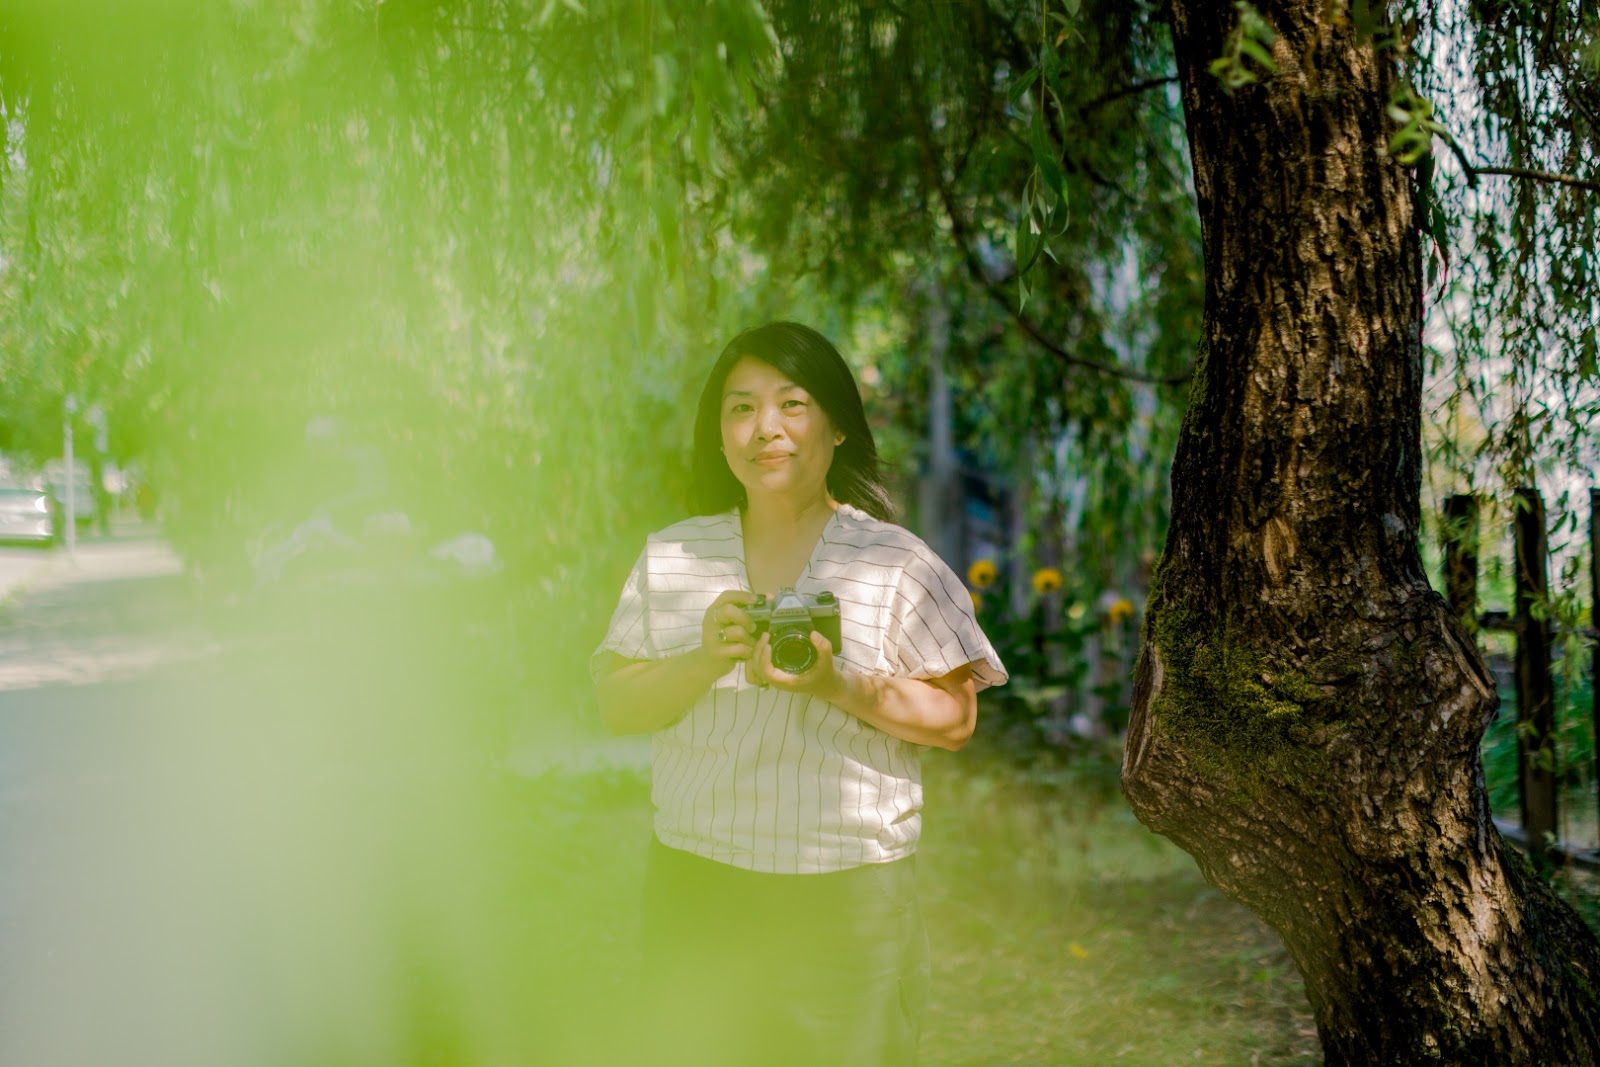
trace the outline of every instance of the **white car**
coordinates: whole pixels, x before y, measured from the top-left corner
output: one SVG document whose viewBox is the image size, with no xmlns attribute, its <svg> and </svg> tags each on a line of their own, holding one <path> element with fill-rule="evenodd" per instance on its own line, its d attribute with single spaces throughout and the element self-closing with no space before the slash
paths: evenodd
<svg viewBox="0 0 1600 1067">
<path fill-rule="evenodd" d="M 28 542 L 47 545 L 54 544 L 60 536 L 60 518 L 55 501 L 46 490 L 12 487 L 0 487 L 0 542 Z"/>
</svg>

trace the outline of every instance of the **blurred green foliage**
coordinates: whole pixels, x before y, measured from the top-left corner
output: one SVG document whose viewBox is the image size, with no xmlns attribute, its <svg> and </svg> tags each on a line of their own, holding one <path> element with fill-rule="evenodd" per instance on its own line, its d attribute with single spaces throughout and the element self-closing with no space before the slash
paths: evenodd
<svg viewBox="0 0 1600 1067">
<path fill-rule="evenodd" d="M 1204 269 L 1170 29 L 1156 0 L 956 4 L 486 0 L 15 0 L 0 9 L 0 449 L 36 462 L 55 454 L 67 395 L 107 410 L 112 458 L 134 464 L 158 491 L 171 537 L 209 589 L 248 587 L 251 543 L 302 514 L 330 461 L 305 432 L 320 417 L 384 461 L 388 497 L 428 539 L 479 529 L 499 546 L 532 689 L 574 709 L 587 698 L 583 664 L 642 533 L 679 515 L 692 403 L 711 357 L 737 328 L 778 316 L 807 319 L 836 339 L 869 383 L 868 404 L 903 488 L 917 472 L 928 433 L 930 352 L 948 352 L 958 446 L 1022 497 L 1029 533 L 1007 551 L 1019 566 L 1064 559 L 1093 595 L 1133 590 L 1167 530 L 1167 471 L 1181 422 L 1203 309 Z M 1465 176 L 1442 154 L 1425 179 L 1449 237 L 1447 288 L 1433 294 L 1452 339 L 1434 344 L 1433 464 L 1479 485 L 1531 477 L 1542 456 L 1582 468 L 1594 406 L 1594 216 L 1589 189 Z M 1462 149 L 1482 163 L 1581 171 L 1595 131 L 1592 27 L 1567 3 L 1401 7 L 1382 37 Z M 1239 40 L 1271 41 L 1270 21 L 1247 6 Z M 1532 48 L 1549 76 L 1519 82 L 1517 58 Z M 1373 33 L 1370 4 L 1328 11 Z M 1470 79 L 1450 74 L 1453 50 L 1478 57 Z"/>
<path fill-rule="evenodd" d="M 1055 190 L 1077 206 L 1050 240 L 1055 267 L 1036 280 L 1032 322 L 1066 358 L 1015 331 L 1002 289 L 1017 188 L 1041 146 L 1011 147 L 1012 128 L 1032 104 L 1003 102 L 1030 53 L 977 9 L 839 9 L 822 20 L 810 5 L 465 2 L 70 3 L 9 6 L 0 76 L 8 144 L 0 214 L 3 449 L 39 461 L 57 452 L 63 399 L 70 393 L 109 411 L 112 458 L 136 464 L 159 493 L 168 533 L 207 588 L 227 597 L 249 587 L 251 544 L 303 514 L 329 476 L 329 453 L 306 434 L 314 420 L 333 419 L 340 443 L 378 452 L 389 500 L 428 538 L 479 529 L 501 548 L 532 677 L 560 705 L 583 699 L 583 662 L 642 533 L 677 516 L 699 375 L 728 335 L 756 320 L 787 315 L 817 323 L 877 382 L 868 400 L 903 485 L 923 438 L 927 309 L 950 308 L 962 445 L 1022 485 L 1076 462 L 1051 446 L 1023 455 L 1019 443 L 1073 439 L 1098 465 L 1082 517 L 1083 553 L 1109 581 L 1131 556 L 1125 529 L 1137 523 L 1153 548 L 1182 392 L 1094 369 L 1128 362 L 1133 374 L 1182 375 L 1198 310 L 1197 241 L 1174 98 L 1165 92 L 1094 104 L 1078 117 L 1063 105 L 1162 66 L 1163 45 L 1110 3 L 1087 12 L 1049 76 L 1054 144 L 1075 142 Z M 999 11 L 1026 30 L 1030 13 Z"/>
</svg>

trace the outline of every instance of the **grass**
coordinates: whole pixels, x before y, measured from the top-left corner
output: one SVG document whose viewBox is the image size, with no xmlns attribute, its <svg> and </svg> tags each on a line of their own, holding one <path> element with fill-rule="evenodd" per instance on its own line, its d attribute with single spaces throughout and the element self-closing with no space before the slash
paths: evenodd
<svg viewBox="0 0 1600 1067">
<path fill-rule="evenodd" d="M 489 778 L 400 768 L 391 753 L 390 766 L 363 774 L 297 775 L 317 787 L 259 809 L 271 825 L 229 827 L 254 842 L 274 841 L 263 900 L 241 910 L 276 915 L 275 925 L 259 931 L 285 967 L 262 972 L 262 947 L 250 949 L 255 1026 L 290 1038 L 275 1062 L 333 1067 L 529 1063 L 559 1067 L 611 1067 L 638 1062 L 638 906 L 651 819 L 646 774 L 628 769 Z M 919 855 L 919 883 L 933 949 L 934 978 L 922 1046 L 925 1067 L 1002 1064 L 1281 1065 L 1320 1062 L 1320 1053 L 1299 978 L 1273 932 L 1207 885 L 1188 856 L 1138 825 L 1114 791 L 1114 768 L 1092 764 L 1071 765 L 1052 776 L 1026 775 L 976 753 L 928 760 L 926 833 Z"/>
<path fill-rule="evenodd" d="M 326 968 L 332 991 L 264 989 L 264 1002 L 290 1001 L 273 1028 L 320 1036 L 293 1063 L 390 1066 L 401 1043 L 407 1064 L 534 1063 L 556 1067 L 610 1067 L 637 1061 L 638 906 L 651 819 L 646 771 L 558 757 L 538 779 L 511 774 L 447 776 L 420 790 L 416 775 L 366 789 L 371 824 L 329 825 L 327 812 L 356 810 L 349 799 L 309 798 L 286 837 L 299 837 L 311 823 L 340 840 L 380 841 L 342 875 L 319 860 L 291 864 L 309 880 L 278 906 L 288 914 L 311 914 L 353 946 L 307 945 L 306 956 L 340 961 Z M 933 948 L 934 979 L 922 1048 L 926 1067 L 1008 1064 L 1288 1065 L 1319 1061 L 1320 1051 L 1300 979 L 1274 932 L 1208 886 L 1189 857 L 1136 822 L 1117 791 L 1115 763 L 1103 755 L 1028 774 L 974 746 L 956 757 L 934 752 L 927 761 L 925 829 L 918 877 Z M 465 634 L 449 649 L 428 634 L 429 655 L 392 633 L 377 641 L 361 702 L 386 708 L 358 733 L 392 732 L 408 718 L 401 706 L 489 708 L 501 703 L 493 652 Z M 555 738 L 568 756 L 582 739 L 555 727 L 581 718 L 567 711 L 552 715 L 522 743 Z M 339 1006 L 338 988 L 391 988 L 386 1006 Z M 447 748 L 424 731 L 413 745 L 426 765 L 438 765 Z M 406 1030 L 364 1051 L 376 1017 Z M 332 721 L 307 698 L 273 703 L 308 707 L 310 723 Z M 291 730 L 288 748 L 332 751 L 327 739 L 307 743 Z M 363 966 L 351 963 L 370 945 L 392 946 Z M 335 658 L 346 665 L 367 660 L 360 650 L 341 649 Z M 491 726 L 476 736 L 491 751 L 501 731 Z M 421 667 L 436 656 L 456 665 L 447 673 Z M 341 903 L 328 900 L 328 883 L 345 885 Z M 339 706 L 348 702 L 329 685 L 318 685 Z M 390 751 L 388 763 L 407 764 L 412 756 Z M 374 901 L 390 918 L 373 918 Z"/>
<path fill-rule="evenodd" d="M 964 757 L 931 759 L 927 775 L 928 807 L 921 863 L 922 894 L 934 945 L 935 981 L 923 1050 L 925 1064 L 1283 1064 L 1319 1062 L 1320 1052 L 1301 981 L 1275 933 L 1208 885 L 1188 855 L 1140 826 L 1115 792 L 1113 768 L 1091 763 L 1063 768 L 1042 781 L 996 762 Z"/>
<path fill-rule="evenodd" d="M 922 1049 L 927 1067 L 990 1064 L 1302 1064 L 1321 1056 L 1298 976 L 1273 932 L 1207 885 L 1188 856 L 1142 828 L 1108 788 L 1102 768 L 1040 784 L 988 760 L 959 757 L 929 760 L 927 823 L 918 872 L 934 955 L 934 980 Z M 513 820 L 503 828 L 520 841 L 519 883 L 505 900 L 541 903 L 512 910 L 497 924 L 503 948 L 521 941 L 516 957 L 543 962 L 524 973 L 522 1003 L 538 1004 L 537 1062 L 585 1067 L 626 1062 L 637 932 L 635 910 L 650 816 L 643 776 L 622 772 L 567 779 L 557 776 L 502 786 L 523 798 L 500 809 L 540 814 Z"/>
</svg>

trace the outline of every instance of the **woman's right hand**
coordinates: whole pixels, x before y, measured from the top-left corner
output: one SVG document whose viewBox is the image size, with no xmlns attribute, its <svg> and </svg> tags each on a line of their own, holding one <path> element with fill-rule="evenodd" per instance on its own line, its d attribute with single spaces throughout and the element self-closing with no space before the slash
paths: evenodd
<svg viewBox="0 0 1600 1067">
<path fill-rule="evenodd" d="M 753 654 L 756 641 L 753 620 L 742 608 L 758 599 L 751 593 L 740 590 L 731 590 L 720 593 L 702 617 L 702 651 L 723 667 L 724 674 L 734 661 L 745 661 Z"/>
</svg>

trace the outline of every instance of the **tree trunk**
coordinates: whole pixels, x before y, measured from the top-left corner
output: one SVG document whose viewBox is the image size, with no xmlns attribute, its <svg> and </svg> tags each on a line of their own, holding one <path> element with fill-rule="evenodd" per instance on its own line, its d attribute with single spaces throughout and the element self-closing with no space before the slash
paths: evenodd
<svg viewBox="0 0 1600 1067">
<path fill-rule="evenodd" d="M 1272 52 L 1278 69 L 1229 96 L 1208 69 L 1237 18 L 1230 3 L 1172 0 L 1172 20 L 1204 236 L 1207 297 L 1200 360 L 1172 474 L 1173 522 L 1150 599 L 1123 771 L 1124 790 L 1140 818 L 1194 855 L 1209 880 L 1278 930 L 1303 974 L 1329 1064 L 1597 1064 L 1600 1053 L 1600 944 L 1494 831 L 1483 786 L 1478 743 L 1498 696 L 1470 637 L 1426 579 L 1419 552 L 1422 375 L 1420 250 L 1409 173 L 1387 155 L 1385 106 L 1397 77 L 1394 54 L 1361 40 L 1326 0 L 1283 0 L 1259 5 L 1279 35 Z"/>
</svg>

